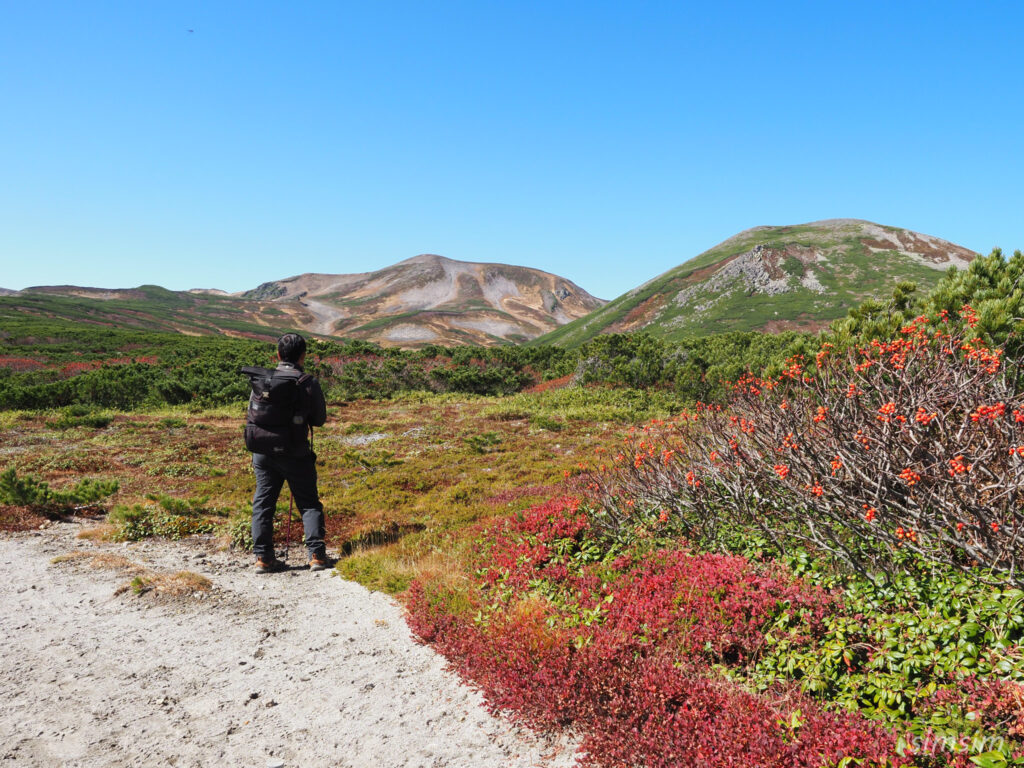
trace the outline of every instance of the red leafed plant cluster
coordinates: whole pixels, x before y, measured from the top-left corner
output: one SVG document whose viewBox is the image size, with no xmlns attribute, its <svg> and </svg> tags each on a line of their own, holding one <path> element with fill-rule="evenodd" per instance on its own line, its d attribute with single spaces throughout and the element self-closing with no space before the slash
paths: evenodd
<svg viewBox="0 0 1024 768">
<path fill-rule="evenodd" d="M 8 355 L 0 355 L 0 368 L 5 368 L 17 372 L 38 370 L 46 367 L 46 363 L 33 358 L 23 357 Z"/>
<path fill-rule="evenodd" d="M 504 505 L 528 497 L 532 497 L 546 498 L 556 494 L 559 490 L 559 486 L 549 484 L 545 485 L 523 486 L 505 490 L 486 498 L 484 503 L 494 506 Z"/>
<path fill-rule="evenodd" d="M 735 556 L 660 550 L 641 559 L 626 554 L 608 562 L 589 551 L 591 521 L 574 498 L 562 498 L 540 505 L 490 531 L 472 589 L 451 590 L 438 583 L 412 585 L 409 624 L 422 639 L 435 645 L 462 673 L 482 689 L 494 710 L 510 710 L 529 723 L 546 729 L 571 723 L 582 736 L 583 764 L 593 766 L 821 766 L 852 756 L 861 764 L 907 765 L 895 753 L 894 735 L 856 714 L 829 712 L 792 689 L 756 696 L 712 671 L 713 664 L 738 669 L 753 662 L 773 632 L 799 643 L 801 633 L 813 632 L 838 599 L 771 566 L 760 566 Z"/>
<path fill-rule="evenodd" d="M 986 723 L 990 730 L 1003 729 L 1011 737 L 1024 735 L 1024 690 L 1019 686 L 995 679 L 983 679 L 976 676 L 969 676 L 958 681 L 957 689 L 943 689 L 936 692 L 923 703 L 923 709 L 937 708 L 950 705 L 958 707 L 964 712 L 974 712 L 976 720 Z"/>
<path fill-rule="evenodd" d="M 989 568 L 1024 585 L 1024 555 L 1024 398 L 1003 377 L 1001 351 L 987 348 L 980 339 L 951 336 L 943 331 L 943 319 L 919 318 L 904 328 L 898 338 L 835 355 L 827 346 L 811 362 L 793 358 L 782 375 L 768 380 L 749 376 L 738 382 L 729 407 L 700 405 L 670 422 L 656 422 L 630 435 L 616 456 L 599 457 L 577 483 L 605 509 L 604 524 L 616 529 L 649 519 L 675 520 L 691 537 L 706 539 L 725 521 L 757 526 L 778 544 L 802 540 L 859 568 L 884 567 L 898 549 L 912 550 L 930 559 L 966 569 Z M 965 306 L 961 312 L 969 329 L 973 310 Z"/>
<path fill-rule="evenodd" d="M 158 363 L 158 358 L 154 356 L 140 356 L 138 357 L 119 357 L 102 360 L 78 361 L 64 364 L 60 369 L 60 373 L 63 378 L 69 378 L 89 371 L 108 366 L 126 365 L 134 363 L 153 365 Z"/>
</svg>

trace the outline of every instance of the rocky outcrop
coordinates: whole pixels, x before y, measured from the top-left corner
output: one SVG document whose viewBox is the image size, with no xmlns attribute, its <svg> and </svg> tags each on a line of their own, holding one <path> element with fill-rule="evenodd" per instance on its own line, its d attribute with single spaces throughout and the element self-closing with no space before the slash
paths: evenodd
<svg viewBox="0 0 1024 768">
<path fill-rule="evenodd" d="M 259 301 L 262 300 L 271 300 L 279 298 L 287 294 L 287 288 L 279 282 L 266 282 L 253 289 L 246 291 L 241 294 L 242 298 Z"/>
</svg>

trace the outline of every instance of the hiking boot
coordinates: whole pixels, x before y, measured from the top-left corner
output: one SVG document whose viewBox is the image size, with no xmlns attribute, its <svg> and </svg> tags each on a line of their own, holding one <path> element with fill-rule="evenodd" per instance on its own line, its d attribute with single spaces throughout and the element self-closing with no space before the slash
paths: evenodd
<svg viewBox="0 0 1024 768">
<path fill-rule="evenodd" d="M 261 574 L 274 573 L 286 570 L 287 566 L 281 561 L 275 558 L 259 558 L 256 562 L 256 573 Z"/>
<path fill-rule="evenodd" d="M 309 569 L 312 571 L 318 571 L 333 568 L 336 562 L 337 561 L 330 557 L 325 553 L 312 556 L 309 562 Z"/>
</svg>

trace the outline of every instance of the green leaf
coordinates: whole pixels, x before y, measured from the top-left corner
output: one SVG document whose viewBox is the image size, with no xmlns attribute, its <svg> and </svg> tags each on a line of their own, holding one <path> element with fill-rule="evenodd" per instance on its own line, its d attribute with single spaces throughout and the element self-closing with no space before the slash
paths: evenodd
<svg viewBox="0 0 1024 768">
<path fill-rule="evenodd" d="M 970 760 L 981 768 L 1002 768 L 1007 765 L 1007 761 L 1005 757 L 1002 753 L 995 751 L 992 751 L 970 757 Z"/>
</svg>

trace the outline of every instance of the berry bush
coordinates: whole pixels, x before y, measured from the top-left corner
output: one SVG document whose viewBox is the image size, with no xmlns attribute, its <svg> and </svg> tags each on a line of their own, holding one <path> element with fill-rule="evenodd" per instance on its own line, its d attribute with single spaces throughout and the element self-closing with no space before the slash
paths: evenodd
<svg viewBox="0 0 1024 768">
<path fill-rule="evenodd" d="M 733 400 L 727 407 L 699 405 L 671 422 L 655 422 L 630 434 L 615 456 L 599 457 L 576 482 L 602 507 L 601 525 L 615 533 L 654 517 L 678 525 L 689 537 L 712 542 L 723 523 L 757 527 L 782 550 L 800 543 L 839 558 L 862 572 L 895 565 L 897 553 L 907 551 L 980 575 L 983 568 L 994 582 L 1008 579 L 1023 586 L 1024 398 L 1002 376 L 1002 351 L 986 347 L 979 338 L 968 339 L 943 332 L 944 313 L 930 322 L 922 316 L 903 328 L 899 337 L 887 342 L 875 341 L 841 356 L 824 347 L 811 362 L 793 358 L 782 375 L 768 380 L 747 375 L 736 384 Z M 974 320 L 973 310 L 965 305 L 960 312 L 969 327 Z"/>
</svg>

